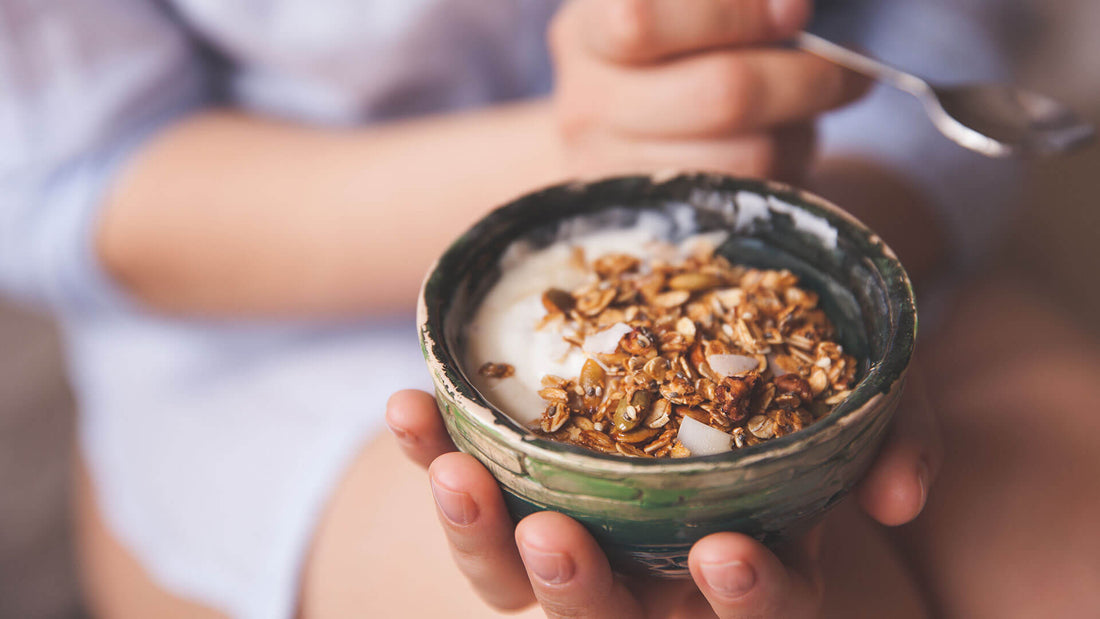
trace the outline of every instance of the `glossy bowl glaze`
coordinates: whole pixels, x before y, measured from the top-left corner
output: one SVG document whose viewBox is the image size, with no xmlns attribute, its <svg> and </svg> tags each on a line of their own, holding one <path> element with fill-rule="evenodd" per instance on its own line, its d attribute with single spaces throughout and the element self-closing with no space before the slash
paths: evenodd
<svg viewBox="0 0 1100 619">
<path fill-rule="evenodd" d="M 579 520 L 593 533 L 619 570 L 683 576 L 691 543 L 715 531 L 740 531 L 773 546 L 811 526 L 857 482 L 875 455 L 897 403 L 914 345 L 916 316 L 913 292 L 906 273 L 889 248 L 860 222 L 819 197 L 780 184 L 707 174 L 659 178 L 637 176 L 555 186 L 519 198 L 487 215 L 457 240 L 436 263 L 423 284 L 418 309 L 418 328 L 423 351 L 435 384 L 438 403 L 455 444 L 484 463 L 499 482 L 515 519 L 540 510 L 556 510 Z M 768 268 L 787 268 L 799 275 L 803 286 L 818 292 L 846 350 L 861 360 L 860 380 L 849 397 L 823 419 L 804 430 L 758 445 L 722 454 L 673 460 L 636 459 L 602 454 L 538 438 L 497 409 L 476 390 L 462 365 L 465 328 L 482 297 L 500 276 L 499 258 L 518 239 L 540 248 L 578 230 L 629 226 L 644 212 L 668 218 L 673 237 L 722 229 L 732 233 L 718 251 L 733 262 Z"/>
</svg>

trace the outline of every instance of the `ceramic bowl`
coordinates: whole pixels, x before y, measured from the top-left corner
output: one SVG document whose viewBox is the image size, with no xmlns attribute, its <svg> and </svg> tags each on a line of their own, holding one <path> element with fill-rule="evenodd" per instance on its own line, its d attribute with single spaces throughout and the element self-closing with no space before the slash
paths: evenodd
<svg viewBox="0 0 1100 619">
<path fill-rule="evenodd" d="M 781 184 L 706 174 L 660 178 L 636 176 L 554 186 L 522 197 L 488 214 L 452 244 L 429 273 L 422 288 L 418 310 L 418 331 L 446 426 L 457 447 L 479 459 L 498 480 L 515 519 L 540 510 L 556 510 L 577 519 L 591 531 L 618 569 L 672 576 L 686 574 L 688 552 L 693 542 L 715 531 L 739 531 L 774 546 L 810 527 L 858 481 L 876 454 L 898 400 L 914 344 L 917 315 L 910 281 L 892 251 L 859 221 L 819 197 Z M 469 368 L 462 367 L 464 329 L 484 294 L 499 277 L 498 260 L 513 241 L 522 240 L 539 248 L 579 228 L 627 227 L 643 213 L 667 217 L 674 236 L 717 230 L 732 233 L 718 251 L 735 262 L 766 268 L 787 268 L 800 276 L 802 285 L 818 293 L 846 351 L 861 359 L 860 379 L 849 396 L 822 420 L 803 430 L 762 444 L 716 455 L 669 460 L 638 459 L 602 454 L 536 437 L 492 405 L 472 385 Z"/>
</svg>

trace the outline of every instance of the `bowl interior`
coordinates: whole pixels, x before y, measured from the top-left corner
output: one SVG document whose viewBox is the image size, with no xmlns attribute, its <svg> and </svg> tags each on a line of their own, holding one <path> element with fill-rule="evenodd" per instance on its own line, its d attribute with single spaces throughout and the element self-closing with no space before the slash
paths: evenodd
<svg viewBox="0 0 1100 619">
<path fill-rule="evenodd" d="M 496 408 L 473 387 L 463 368 L 464 331 L 481 299 L 500 277 L 499 260 L 516 240 L 537 249 L 584 231 L 632 226 L 640 217 L 659 217 L 667 222 L 671 241 L 702 232 L 723 230 L 731 233 L 717 251 L 734 263 L 765 268 L 787 268 L 800 277 L 801 285 L 818 293 L 846 351 L 861 360 L 860 378 L 851 395 L 823 420 L 791 435 L 726 454 L 692 457 L 676 461 L 675 466 L 738 459 L 777 449 L 837 422 L 879 393 L 886 393 L 903 373 L 912 352 L 916 323 L 913 293 L 906 273 L 887 246 L 855 219 L 816 196 L 774 183 L 710 175 L 682 175 L 658 182 L 647 176 L 620 177 L 593 183 L 555 186 L 523 197 L 487 215 L 449 248 L 425 282 L 422 302 L 426 310 L 422 326 L 432 337 L 422 338 L 445 369 L 448 380 L 461 395 L 492 412 L 492 422 L 500 431 L 517 436 L 529 449 L 576 453 L 579 457 L 632 462 L 633 466 L 670 466 L 668 462 L 602 454 L 538 438 Z"/>
</svg>

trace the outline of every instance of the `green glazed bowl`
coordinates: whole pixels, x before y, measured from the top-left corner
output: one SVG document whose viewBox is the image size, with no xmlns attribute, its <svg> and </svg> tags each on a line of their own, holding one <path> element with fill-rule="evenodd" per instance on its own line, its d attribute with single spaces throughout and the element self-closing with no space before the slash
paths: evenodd
<svg viewBox="0 0 1100 619">
<path fill-rule="evenodd" d="M 458 447 L 478 458 L 496 476 L 515 519 L 540 510 L 561 511 L 586 525 L 619 570 L 671 576 L 686 575 L 688 550 L 696 540 L 718 531 L 739 531 L 774 546 L 810 527 L 858 481 L 875 456 L 899 398 L 914 345 L 917 315 L 910 281 L 892 251 L 860 222 L 819 197 L 776 183 L 700 174 L 661 178 L 636 176 L 554 186 L 519 198 L 485 216 L 444 252 L 423 283 L 418 309 L 419 336 L 448 431 Z M 463 365 L 464 330 L 483 295 L 500 278 L 499 259 L 512 242 L 522 239 L 537 248 L 569 235 L 581 221 L 586 228 L 625 227 L 635 222 L 642 212 L 667 218 L 674 237 L 720 229 L 732 233 L 718 251 L 734 262 L 768 268 L 787 268 L 800 276 L 803 285 L 818 292 L 847 352 L 862 360 L 859 381 L 850 396 L 826 417 L 806 429 L 766 443 L 721 454 L 672 460 L 637 459 L 596 453 L 536 437 L 490 404 L 473 386 Z"/>
</svg>

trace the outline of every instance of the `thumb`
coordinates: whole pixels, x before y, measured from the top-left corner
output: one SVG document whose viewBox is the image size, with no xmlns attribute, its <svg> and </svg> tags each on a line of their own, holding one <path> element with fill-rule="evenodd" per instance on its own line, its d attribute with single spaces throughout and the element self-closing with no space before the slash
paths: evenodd
<svg viewBox="0 0 1100 619">
<path fill-rule="evenodd" d="M 818 559 L 822 528 L 818 526 L 803 538 L 783 550 L 786 563 L 760 543 L 750 537 L 735 533 L 717 533 L 700 540 L 693 548 L 689 556 L 689 567 L 692 577 L 719 619 L 730 619 L 771 617 L 795 619 L 817 617 L 822 603 L 823 589 Z"/>
</svg>

